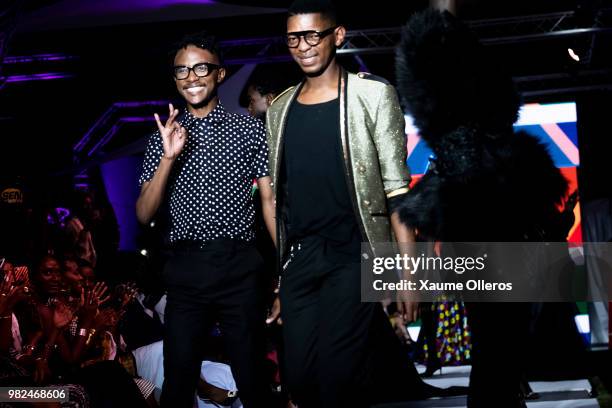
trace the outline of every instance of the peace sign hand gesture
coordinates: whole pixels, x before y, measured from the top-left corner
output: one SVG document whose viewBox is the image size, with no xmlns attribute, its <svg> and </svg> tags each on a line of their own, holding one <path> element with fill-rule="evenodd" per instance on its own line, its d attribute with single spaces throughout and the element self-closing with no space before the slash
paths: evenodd
<svg viewBox="0 0 612 408">
<path fill-rule="evenodd" d="M 164 155 L 165 158 L 173 160 L 179 155 L 184 147 L 187 137 L 187 130 L 178 123 L 175 120 L 180 110 L 174 108 L 172 104 L 169 104 L 169 116 L 165 124 L 163 126 L 157 113 L 154 114 L 154 115 L 160 134 L 162 138 Z"/>
</svg>

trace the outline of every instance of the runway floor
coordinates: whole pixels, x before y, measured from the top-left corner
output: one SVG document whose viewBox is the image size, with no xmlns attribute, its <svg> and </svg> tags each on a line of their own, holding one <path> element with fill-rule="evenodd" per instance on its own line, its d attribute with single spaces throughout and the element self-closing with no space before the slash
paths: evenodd
<svg viewBox="0 0 612 408">
<path fill-rule="evenodd" d="M 580 380 L 545 382 L 530 382 L 533 392 L 540 394 L 538 399 L 526 402 L 529 408 L 599 408 L 598 400 L 591 396 L 591 385 L 587 379 Z M 439 370 L 433 377 L 424 380 L 428 383 L 438 387 L 461 386 L 468 386 L 471 366 L 459 366 L 457 367 L 444 367 L 441 374 Z M 375 408 L 459 408 L 466 407 L 466 396 L 461 397 L 439 398 L 422 401 L 391 404 L 379 405 Z M 423 372 L 426 367 L 417 365 L 419 372 Z"/>
</svg>

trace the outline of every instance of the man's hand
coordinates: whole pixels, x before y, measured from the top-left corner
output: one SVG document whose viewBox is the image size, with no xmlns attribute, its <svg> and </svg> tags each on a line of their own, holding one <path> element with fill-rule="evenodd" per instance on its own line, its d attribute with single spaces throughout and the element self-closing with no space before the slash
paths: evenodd
<svg viewBox="0 0 612 408">
<path fill-rule="evenodd" d="M 157 113 L 154 114 L 154 115 L 160 134 L 162 138 L 164 155 L 165 158 L 173 160 L 180 154 L 184 147 L 187 137 L 187 130 L 178 123 L 174 121 L 179 113 L 178 109 L 174 109 L 173 105 L 169 103 L 169 116 L 165 124 L 163 126 Z"/>
<path fill-rule="evenodd" d="M 281 308 L 280 299 L 278 295 L 278 290 L 279 289 L 275 290 L 276 295 L 272 305 L 272 307 L 270 311 L 266 320 L 266 324 L 271 324 L 275 321 L 276 321 L 278 325 L 282 325 L 282 319 L 280 318 Z"/>
<path fill-rule="evenodd" d="M 414 244 L 416 241 L 416 235 L 414 229 L 409 227 L 402 223 L 397 212 L 394 212 L 391 216 L 391 224 L 397 240 L 399 253 L 402 255 L 414 256 Z M 407 323 L 413 322 L 418 319 L 418 302 L 416 298 L 416 293 L 410 293 L 407 291 L 397 291 L 397 307 L 398 311 Z M 408 277 L 410 276 L 410 270 L 405 270 L 401 272 Z"/>
<path fill-rule="evenodd" d="M 391 317 L 392 326 L 394 327 L 396 335 L 405 343 L 410 343 L 413 342 L 407 329 L 407 324 L 402 315 L 398 313 Z"/>
<path fill-rule="evenodd" d="M 266 227 L 275 246 L 277 245 L 276 240 L 277 236 L 276 235 L 276 204 L 274 194 L 272 187 L 272 180 L 270 176 L 266 176 L 257 180 L 258 188 L 259 188 L 262 207 L 263 216 Z"/>
<path fill-rule="evenodd" d="M 398 312 L 405 321 L 407 323 L 415 322 L 419 316 L 419 303 L 414 301 L 415 300 L 411 297 L 415 294 L 411 294 L 407 291 L 397 291 L 397 306 Z"/>
<path fill-rule="evenodd" d="M 162 139 L 163 154 L 161 158 L 158 166 L 153 176 L 150 180 L 143 183 L 140 194 L 136 203 L 136 212 L 139 223 L 148 224 L 156 214 L 165 196 L 165 192 L 166 184 L 175 160 L 179 156 L 183 150 L 186 142 L 188 133 L 180 124 L 174 121 L 178 115 L 178 111 L 170 103 L 169 108 L 170 113 L 168 119 L 165 124 L 162 124 L 158 114 L 154 115 L 156 123 Z"/>
</svg>

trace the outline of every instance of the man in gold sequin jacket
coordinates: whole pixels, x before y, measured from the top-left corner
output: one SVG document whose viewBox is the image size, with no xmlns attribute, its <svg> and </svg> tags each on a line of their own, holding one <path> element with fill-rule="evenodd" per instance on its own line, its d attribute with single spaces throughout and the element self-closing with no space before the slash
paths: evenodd
<svg viewBox="0 0 612 408">
<path fill-rule="evenodd" d="M 388 199 L 404 194 L 409 191 L 410 175 L 406 162 L 406 140 L 404 115 L 400 106 L 395 88 L 382 78 L 366 73 L 354 74 L 343 70 L 340 89 L 340 130 L 346 179 L 363 240 L 373 244 L 393 241 L 394 236 L 391 226 Z M 278 96 L 268 110 L 266 123 L 269 149 L 269 167 L 273 183 L 273 189 L 277 199 L 280 163 L 282 151 L 285 121 L 291 104 L 299 93 L 303 83 L 288 89 Z M 281 217 L 277 217 L 277 244 L 280 254 L 285 254 L 286 249 L 285 231 Z"/>
<path fill-rule="evenodd" d="M 372 75 L 347 73 L 336 61 L 336 49 L 344 42 L 345 28 L 339 24 L 331 2 L 326 0 L 295 0 L 288 12 L 286 40 L 290 53 L 306 77 L 302 82 L 279 95 L 268 109 L 266 120 L 272 189 L 261 198 L 266 225 L 276 241 L 282 266 L 280 297 L 282 312 L 284 347 L 284 380 L 293 401 L 302 408 L 367 407 L 379 402 L 382 394 L 386 400 L 411 398 L 422 396 L 425 388 L 412 364 L 403 351 L 380 304 L 362 302 L 361 261 L 372 256 L 369 249 L 361 250 L 362 241 L 368 243 L 376 253 L 376 244 L 389 242 L 395 237 L 400 243 L 414 240 L 411 230 L 401 223 L 390 202 L 407 193 L 410 177 L 406 164 L 405 122 L 395 89 L 385 81 Z M 401 311 L 414 310 L 414 304 L 408 299 L 398 299 Z"/>
</svg>

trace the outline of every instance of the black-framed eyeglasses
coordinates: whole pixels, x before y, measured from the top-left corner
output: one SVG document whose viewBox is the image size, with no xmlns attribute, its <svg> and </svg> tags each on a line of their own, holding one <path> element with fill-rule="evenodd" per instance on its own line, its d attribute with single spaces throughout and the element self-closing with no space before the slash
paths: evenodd
<svg viewBox="0 0 612 408">
<path fill-rule="evenodd" d="M 293 32 L 287 33 L 286 38 L 286 43 L 289 48 L 295 48 L 299 46 L 300 40 L 303 37 L 306 43 L 311 46 L 315 46 L 319 44 L 322 40 L 325 37 L 334 31 L 338 26 L 334 26 L 322 31 L 309 30 L 305 31 Z"/>
<path fill-rule="evenodd" d="M 173 66 L 173 74 L 175 79 L 180 80 L 186 79 L 190 76 L 190 71 L 193 71 L 196 76 L 201 77 L 206 77 L 216 69 L 221 68 L 221 65 L 205 62 L 195 64 L 191 67 L 183 66 Z"/>
</svg>

